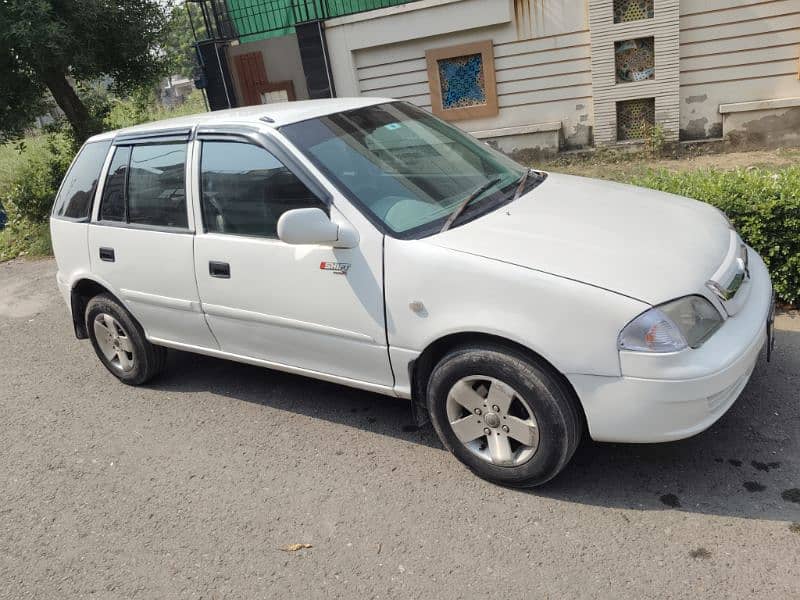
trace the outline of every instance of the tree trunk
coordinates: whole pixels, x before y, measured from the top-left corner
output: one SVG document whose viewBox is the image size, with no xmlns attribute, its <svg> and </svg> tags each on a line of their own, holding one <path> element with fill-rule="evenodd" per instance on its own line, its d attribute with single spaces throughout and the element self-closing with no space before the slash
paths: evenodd
<svg viewBox="0 0 800 600">
<path fill-rule="evenodd" d="M 90 116 L 86 107 L 80 99 L 64 74 L 59 72 L 42 73 L 44 82 L 50 91 L 57 104 L 65 114 L 74 132 L 77 144 L 81 145 L 91 135 Z"/>
</svg>

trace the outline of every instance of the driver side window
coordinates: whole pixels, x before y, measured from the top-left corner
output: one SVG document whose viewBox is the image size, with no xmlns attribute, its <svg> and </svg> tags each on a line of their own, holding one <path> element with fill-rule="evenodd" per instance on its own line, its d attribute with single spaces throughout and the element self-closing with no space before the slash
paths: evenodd
<svg viewBox="0 0 800 600">
<path fill-rule="evenodd" d="M 263 148 L 244 142 L 205 141 L 202 145 L 201 156 L 201 203 L 205 232 L 277 238 L 277 221 L 285 211 L 300 208 L 319 208 L 327 212 L 327 207 L 292 172 L 270 153 Z"/>
</svg>

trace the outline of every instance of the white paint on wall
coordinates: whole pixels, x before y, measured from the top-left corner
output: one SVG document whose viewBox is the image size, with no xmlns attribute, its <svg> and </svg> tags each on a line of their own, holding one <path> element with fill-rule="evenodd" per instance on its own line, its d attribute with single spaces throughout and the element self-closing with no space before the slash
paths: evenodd
<svg viewBox="0 0 800 600">
<path fill-rule="evenodd" d="M 696 139 L 741 133 L 753 142 L 778 143 L 772 128 L 791 129 L 792 118 L 798 119 L 796 113 L 775 107 L 770 110 L 746 111 L 725 119 L 718 109 L 720 105 L 782 99 L 800 96 L 798 73 L 800 66 L 800 0 L 680 0 L 680 126 L 683 139 Z M 797 138 L 797 132 L 787 131 L 788 135 Z M 769 119 L 778 116 L 783 118 L 783 127 L 780 120 Z"/>
<path fill-rule="evenodd" d="M 671 140 L 722 136 L 721 104 L 799 97 L 800 0 L 655 0 L 655 19 L 614 25 L 611 0 L 421 0 L 413 3 L 326 21 L 326 34 L 338 96 L 385 96 L 404 99 L 429 110 L 431 104 L 425 58 L 425 49 L 493 39 L 500 114 L 491 118 L 462 121 L 458 125 L 472 132 L 503 130 L 559 121 L 567 148 L 590 144 L 592 135 L 602 142 L 613 142 L 616 134 L 616 100 L 640 97 L 656 97 L 656 119 L 664 125 Z M 613 41 L 652 35 L 656 38 L 656 78 L 650 81 L 616 85 L 613 61 Z M 726 120 L 725 132 L 741 130 L 754 119 L 779 113 L 755 113 Z M 523 144 L 529 134 L 513 135 L 513 145 Z M 542 136 L 527 138 L 532 145 L 540 145 Z M 791 119 L 794 113 L 784 111 L 779 114 Z"/>
<path fill-rule="evenodd" d="M 403 99 L 427 109 L 431 106 L 425 53 L 428 49 L 492 39 L 494 46 L 499 112 L 495 117 L 460 121 L 459 126 L 471 132 L 519 127 L 556 121 L 562 124 L 563 135 L 568 146 L 584 146 L 590 143 L 593 118 L 588 26 L 585 0 L 429 0 L 403 5 L 403 10 L 385 9 L 327 21 L 326 34 L 338 96 L 365 95 Z M 558 145 L 559 135 L 526 133 L 506 140 L 502 147 L 524 148 L 527 135 L 531 146 Z"/>
</svg>

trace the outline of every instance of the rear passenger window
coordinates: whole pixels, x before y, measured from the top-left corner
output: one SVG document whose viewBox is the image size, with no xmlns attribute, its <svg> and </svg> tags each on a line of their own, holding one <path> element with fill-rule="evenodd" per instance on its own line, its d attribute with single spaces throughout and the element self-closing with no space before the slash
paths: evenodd
<svg viewBox="0 0 800 600">
<path fill-rule="evenodd" d="M 115 221 L 160 227 L 188 228 L 185 179 L 186 143 L 117 146 L 110 165 L 104 188 L 100 211 L 100 221 Z"/>
<path fill-rule="evenodd" d="M 202 144 L 201 171 L 202 210 L 205 230 L 209 232 L 277 238 L 277 222 L 281 215 L 290 209 L 314 207 L 327 211 L 327 207 L 287 168 L 265 149 L 248 143 L 208 141 Z"/>
<path fill-rule="evenodd" d="M 188 227 L 186 206 L 185 177 L 186 143 L 136 146 L 132 150 L 128 178 L 128 221 L 132 223 L 156 226 L 183 228 Z"/>
<path fill-rule="evenodd" d="M 82 148 L 65 177 L 59 193 L 55 201 L 53 212 L 55 216 L 65 217 L 73 219 L 88 219 L 90 215 L 92 204 L 97 187 L 99 176 L 111 145 L 110 141 L 88 143 Z"/>
</svg>

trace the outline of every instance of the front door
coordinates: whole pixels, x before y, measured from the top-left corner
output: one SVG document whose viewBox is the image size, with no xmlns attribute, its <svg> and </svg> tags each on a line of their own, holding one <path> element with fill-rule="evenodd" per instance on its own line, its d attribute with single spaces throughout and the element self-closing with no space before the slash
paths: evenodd
<svg viewBox="0 0 800 600">
<path fill-rule="evenodd" d="M 394 385 L 388 358 L 383 305 L 382 236 L 376 231 L 361 232 L 360 244 L 351 250 L 312 245 L 288 245 L 277 238 L 277 220 L 287 209 L 320 207 L 336 222 L 345 218 L 323 198 L 324 194 L 304 171 L 296 166 L 290 168 L 264 147 L 239 139 L 201 138 L 197 141 L 200 157 L 195 163 L 200 174 L 199 205 L 204 230 L 195 236 L 195 264 L 200 297 L 209 324 L 223 352 L 321 375 L 387 387 Z"/>
</svg>

